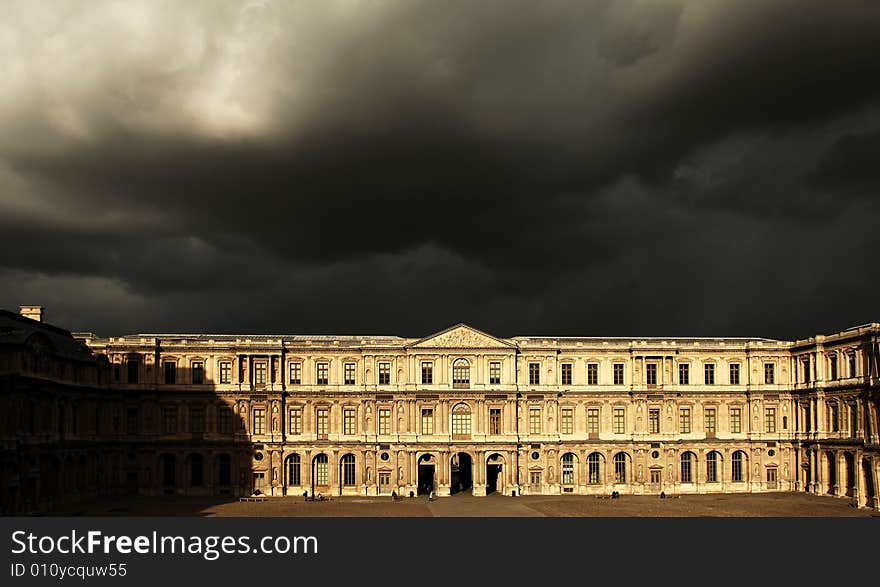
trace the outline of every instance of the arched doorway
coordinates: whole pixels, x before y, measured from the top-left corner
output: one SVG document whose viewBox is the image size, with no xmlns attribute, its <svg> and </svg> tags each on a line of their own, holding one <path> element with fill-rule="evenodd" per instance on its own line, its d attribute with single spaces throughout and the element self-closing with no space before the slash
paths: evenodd
<svg viewBox="0 0 880 587">
<path fill-rule="evenodd" d="M 827 451 L 825 455 L 826 465 L 827 493 L 834 494 L 837 489 L 838 482 L 837 479 L 837 471 L 836 454 L 831 451 Z"/>
<path fill-rule="evenodd" d="M 504 492 L 503 466 L 504 462 L 503 456 L 497 453 L 488 456 L 486 468 L 486 495 L 497 492 L 503 494 Z"/>
<path fill-rule="evenodd" d="M 319 493 L 326 493 L 329 488 L 329 462 L 327 454 L 321 453 L 313 458 L 312 462 L 311 481 L 312 479 L 311 490 L 312 497 L 316 496 L 316 488 Z"/>
<path fill-rule="evenodd" d="M 466 490 L 472 488 L 473 470 L 473 466 L 472 459 L 468 453 L 461 452 L 453 455 L 450 464 L 451 472 L 450 477 L 451 481 L 450 494 L 455 494 Z"/>
<path fill-rule="evenodd" d="M 418 495 L 426 495 L 435 490 L 435 465 L 433 456 L 430 454 L 423 454 L 418 461 Z"/>
</svg>

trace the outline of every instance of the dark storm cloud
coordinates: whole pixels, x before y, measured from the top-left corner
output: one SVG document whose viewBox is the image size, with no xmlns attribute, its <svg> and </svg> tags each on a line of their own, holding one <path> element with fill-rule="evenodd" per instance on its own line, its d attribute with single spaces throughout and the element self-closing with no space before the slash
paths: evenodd
<svg viewBox="0 0 880 587">
<path fill-rule="evenodd" d="M 70 326 L 101 330 L 286 330 L 382 332 L 417 336 L 460 320 L 503 334 L 735 334 L 803 336 L 818 323 L 834 328 L 877 318 L 869 298 L 850 294 L 878 285 L 878 270 L 854 262 L 877 244 L 871 234 L 879 210 L 868 188 L 875 188 L 880 86 L 880 8 L 869 2 L 633 1 L 614 2 L 190 3 L 186 5 L 70 3 L 51 9 L 20 3 L 0 27 L 0 55 L 6 63 L 10 88 L 0 106 L 0 269 L 0 303 L 6 307 L 48 299 Z M 835 288 L 833 266 L 842 257 L 858 267 L 846 288 Z M 821 237 L 820 264 L 801 261 L 799 246 Z M 859 304 L 837 304 L 846 290 Z"/>
</svg>

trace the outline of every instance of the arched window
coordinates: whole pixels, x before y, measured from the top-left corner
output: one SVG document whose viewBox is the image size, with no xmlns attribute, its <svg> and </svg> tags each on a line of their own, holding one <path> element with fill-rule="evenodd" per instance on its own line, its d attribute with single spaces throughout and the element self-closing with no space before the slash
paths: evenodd
<svg viewBox="0 0 880 587">
<path fill-rule="evenodd" d="M 598 453 L 591 453 L 588 457 L 587 461 L 588 465 L 588 484 L 600 484 L 600 473 L 601 455 Z"/>
<path fill-rule="evenodd" d="M 203 486 L 203 457 L 199 454 L 192 454 L 190 458 L 190 482 L 191 486 Z"/>
<path fill-rule="evenodd" d="M 692 464 L 693 456 L 691 452 L 686 452 L 681 455 L 681 483 L 693 483 L 692 474 Z"/>
<path fill-rule="evenodd" d="M 351 486 L 355 485 L 355 456 L 352 454 L 348 454 L 342 457 L 342 477 L 344 486 Z"/>
<path fill-rule="evenodd" d="M 574 468 L 575 456 L 571 453 L 566 453 L 562 458 L 562 465 L 561 469 L 562 473 L 562 483 L 565 485 L 569 485 L 574 484 Z"/>
<path fill-rule="evenodd" d="M 287 465 L 286 469 L 287 473 L 287 479 L 286 484 L 289 486 L 297 486 L 301 485 L 301 458 L 299 454 L 292 454 L 287 457 L 286 461 Z"/>
<path fill-rule="evenodd" d="M 471 411 L 469 406 L 464 403 L 460 403 L 453 407 L 452 416 L 452 429 L 453 439 L 459 438 L 470 439 L 471 431 Z"/>
<path fill-rule="evenodd" d="M 463 359 L 458 359 L 453 364 L 453 388 L 469 388 L 470 377 L 469 376 L 469 364 L 467 360 Z"/>
<path fill-rule="evenodd" d="M 706 461 L 707 468 L 706 469 L 706 481 L 709 483 L 714 483 L 718 482 L 718 454 L 716 451 L 712 451 L 707 454 Z"/>
<path fill-rule="evenodd" d="M 217 480 L 219 485 L 229 485 L 231 482 L 231 457 L 227 454 L 222 454 L 217 456 Z"/>
<path fill-rule="evenodd" d="M 617 453 L 614 457 L 614 461 L 615 483 L 624 484 L 627 482 L 627 457 L 626 453 Z"/>
<path fill-rule="evenodd" d="M 744 469 L 743 465 L 745 460 L 743 451 L 735 451 L 732 456 L 732 482 L 744 482 Z"/>
<path fill-rule="evenodd" d="M 326 454 L 318 454 L 314 460 L 314 484 L 320 486 L 326 486 L 329 484 L 328 479 L 328 458 Z"/>
</svg>

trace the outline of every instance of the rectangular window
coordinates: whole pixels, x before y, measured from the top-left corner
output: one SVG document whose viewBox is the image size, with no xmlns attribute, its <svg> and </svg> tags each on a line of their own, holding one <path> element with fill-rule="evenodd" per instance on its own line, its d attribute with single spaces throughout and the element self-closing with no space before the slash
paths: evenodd
<svg viewBox="0 0 880 587">
<path fill-rule="evenodd" d="M 857 373 L 856 356 L 854 352 L 849 354 L 848 353 L 849 371 L 849 377 L 856 377 Z"/>
<path fill-rule="evenodd" d="M 163 361 L 164 383 L 167 384 L 176 384 L 176 362 L 172 361 Z"/>
<path fill-rule="evenodd" d="M 164 425 L 163 430 L 165 434 L 173 434 L 177 433 L 177 406 L 165 406 L 163 409 L 163 417 Z"/>
<path fill-rule="evenodd" d="M 561 434 L 573 434 L 573 408 L 567 407 L 562 409 L 561 422 Z"/>
<path fill-rule="evenodd" d="M 776 408 L 765 408 L 765 432 L 772 433 L 776 432 Z"/>
<path fill-rule="evenodd" d="M 802 363 L 803 375 L 803 379 L 804 383 L 809 384 L 811 380 L 810 363 L 809 359 L 805 359 Z"/>
<path fill-rule="evenodd" d="M 379 364 L 378 375 L 378 385 L 386 385 L 390 384 L 390 363 L 384 362 Z"/>
<path fill-rule="evenodd" d="M 352 435 L 356 434 L 356 410 L 347 408 L 343 413 L 343 433 L 347 435 Z"/>
<path fill-rule="evenodd" d="M 433 362 L 421 362 L 421 384 L 433 384 Z"/>
<path fill-rule="evenodd" d="M 730 364 L 729 367 L 730 373 L 729 371 L 730 385 L 740 385 L 740 365 L 735 363 L 736 364 Z"/>
<path fill-rule="evenodd" d="M 498 435 L 502 434 L 502 419 L 501 421 L 502 410 L 499 408 L 493 408 L 489 410 L 490 422 L 490 435 Z"/>
<path fill-rule="evenodd" d="M 379 428 L 378 433 L 381 435 L 387 435 L 391 433 L 390 431 L 391 427 L 390 425 L 391 421 L 391 410 L 388 408 L 383 408 L 379 410 L 378 420 Z"/>
<path fill-rule="evenodd" d="M 267 378 L 267 363 L 263 361 L 259 361 L 254 363 L 254 383 L 257 385 L 262 385 L 266 384 Z"/>
<path fill-rule="evenodd" d="M 289 380 L 290 384 L 300 385 L 302 381 L 302 364 L 298 362 L 293 362 L 295 363 L 290 363 L 289 370 Z"/>
<path fill-rule="evenodd" d="M 204 363 L 199 361 L 195 361 L 191 363 L 192 375 L 192 384 L 204 384 Z"/>
<path fill-rule="evenodd" d="M 324 408 L 316 409 L 316 431 L 318 440 L 325 440 L 328 438 L 329 430 L 329 410 Z"/>
<path fill-rule="evenodd" d="M 769 363 L 764 363 L 764 378 L 765 384 L 775 384 L 775 363 Z"/>
<path fill-rule="evenodd" d="M 299 408 L 289 410 L 289 434 L 294 435 L 298 435 L 302 434 L 302 410 Z"/>
<path fill-rule="evenodd" d="M 561 385 L 572 385 L 572 364 L 568 363 L 563 363 L 561 366 Z"/>
<path fill-rule="evenodd" d="M 130 384 L 137 384 L 139 379 L 139 361 L 137 360 L 129 359 L 127 362 L 127 382 Z"/>
<path fill-rule="evenodd" d="M 731 433 L 741 433 L 741 408 L 730 408 L 730 429 Z"/>
<path fill-rule="evenodd" d="M 539 489 L 541 485 L 541 471 L 530 471 L 530 485 L 535 489 Z"/>
<path fill-rule="evenodd" d="M 651 386 L 655 386 L 657 383 L 657 363 L 647 363 L 646 366 L 646 381 L 647 385 Z"/>
<path fill-rule="evenodd" d="M 321 362 L 316 364 L 316 385 L 327 385 L 329 378 L 329 364 L 325 362 Z"/>
<path fill-rule="evenodd" d="M 715 385 L 715 365 L 712 363 L 708 363 L 704 365 L 704 383 L 707 385 Z"/>
<path fill-rule="evenodd" d="M 204 409 L 201 407 L 191 407 L 189 411 L 190 421 L 190 431 L 194 434 L 200 434 L 204 433 Z"/>
<path fill-rule="evenodd" d="M 656 485 L 661 483 L 662 473 L 662 469 L 650 469 L 650 483 Z"/>
<path fill-rule="evenodd" d="M 344 363 L 344 385 L 356 385 L 356 363 Z"/>
<path fill-rule="evenodd" d="M 613 366 L 613 377 L 614 385 L 624 385 L 624 363 L 615 363 Z"/>
<path fill-rule="evenodd" d="M 598 363 L 587 363 L 587 385 L 598 385 Z"/>
<path fill-rule="evenodd" d="M 489 383 L 495 385 L 501 384 L 501 362 L 490 362 L 489 368 L 490 374 L 490 379 Z"/>
<path fill-rule="evenodd" d="M 691 423 L 690 408 L 680 408 L 680 433 L 687 434 L 691 432 Z"/>
<path fill-rule="evenodd" d="M 529 411 L 529 430 L 530 434 L 541 434 L 541 409 L 532 407 Z"/>
<path fill-rule="evenodd" d="M 220 434 L 232 434 L 232 410 L 227 406 L 220 406 L 218 409 L 218 422 L 217 427 Z"/>
<path fill-rule="evenodd" d="M 715 434 L 716 430 L 716 412 L 715 408 L 706 408 L 704 411 L 704 429 L 707 434 Z"/>
<path fill-rule="evenodd" d="M 689 385 L 689 364 L 679 364 L 679 385 Z"/>
<path fill-rule="evenodd" d="M 833 432 L 839 432 L 839 415 L 838 406 L 835 404 L 830 404 L 829 407 L 828 414 L 829 424 L 828 429 Z"/>
<path fill-rule="evenodd" d="M 230 362 L 223 361 L 219 365 L 219 384 L 227 384 L 231 383 L 231 366 Z"/>
<path fill-rule="evenodd" d="M 660 434 L 660 409 L 649 409 L 649 433 L 654 434 Z"/>
<path fill-rule="evenodd" d="M 837 380 L 837 354 L 832 354 L 829 358 L 829 380 Z"/>
<path fill-rule="evenodd" d="M 613 430 L 615 434 L 625 434 L 625 408 L 614 408 L 613 415 Z"/>
<path fill-rule="evenodd" d="M 529 363 L 529 385 L 540 385 L 540 367 L 539 363 Z"/>
<path fill-rule="evenodd" d="M 265 434 L 265 409 L 253 409 L 253 429 L 252 434 L 258 435 Z"/>
<path fill-rule="evenodd" d="M 587 429 L 588 433 L 593 434 L 599 434 L 599 408 L 591 408 L 587 410 Z"/>
<path fill-rule="evenodd" d="M 434 412 L 432 408 L 423 408 L 421 411 L 421 434 L 426 435 L 430 435 L 434 434 Z"/>
</svg>

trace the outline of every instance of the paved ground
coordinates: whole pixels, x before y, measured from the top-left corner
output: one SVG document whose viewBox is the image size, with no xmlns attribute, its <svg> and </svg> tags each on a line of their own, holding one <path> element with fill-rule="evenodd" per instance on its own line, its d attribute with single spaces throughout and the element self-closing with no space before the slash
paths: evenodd
<svg viewBox="0 0 880 587">
<path fill-rule="evenodd" d="M 696 495 L 662 500 L 655 496 L 623 496 L 619 499 L 602 499 L 592 496 L 527 496 L 514 498 L 497 495 L 480 497 L 464 494 L 429 502 L 426 497 L 406 498 L 393 502 L 388 498 L 345 497 L 326 502 L 304 502 L 302 498 L 269 498 L 264 502 L 245 502 L 199 498 L 135 498 L 123 500 L 106 500 L 61 511 L 55 515 L 130 516 L 324 517 L 522 517 L 546 516 L 567 517 L 853 517 L 880 516 L 879 512 L 851 507 L 849 500 L 799 493 L 773 493 L 734 495 Z"/>
</svg>

